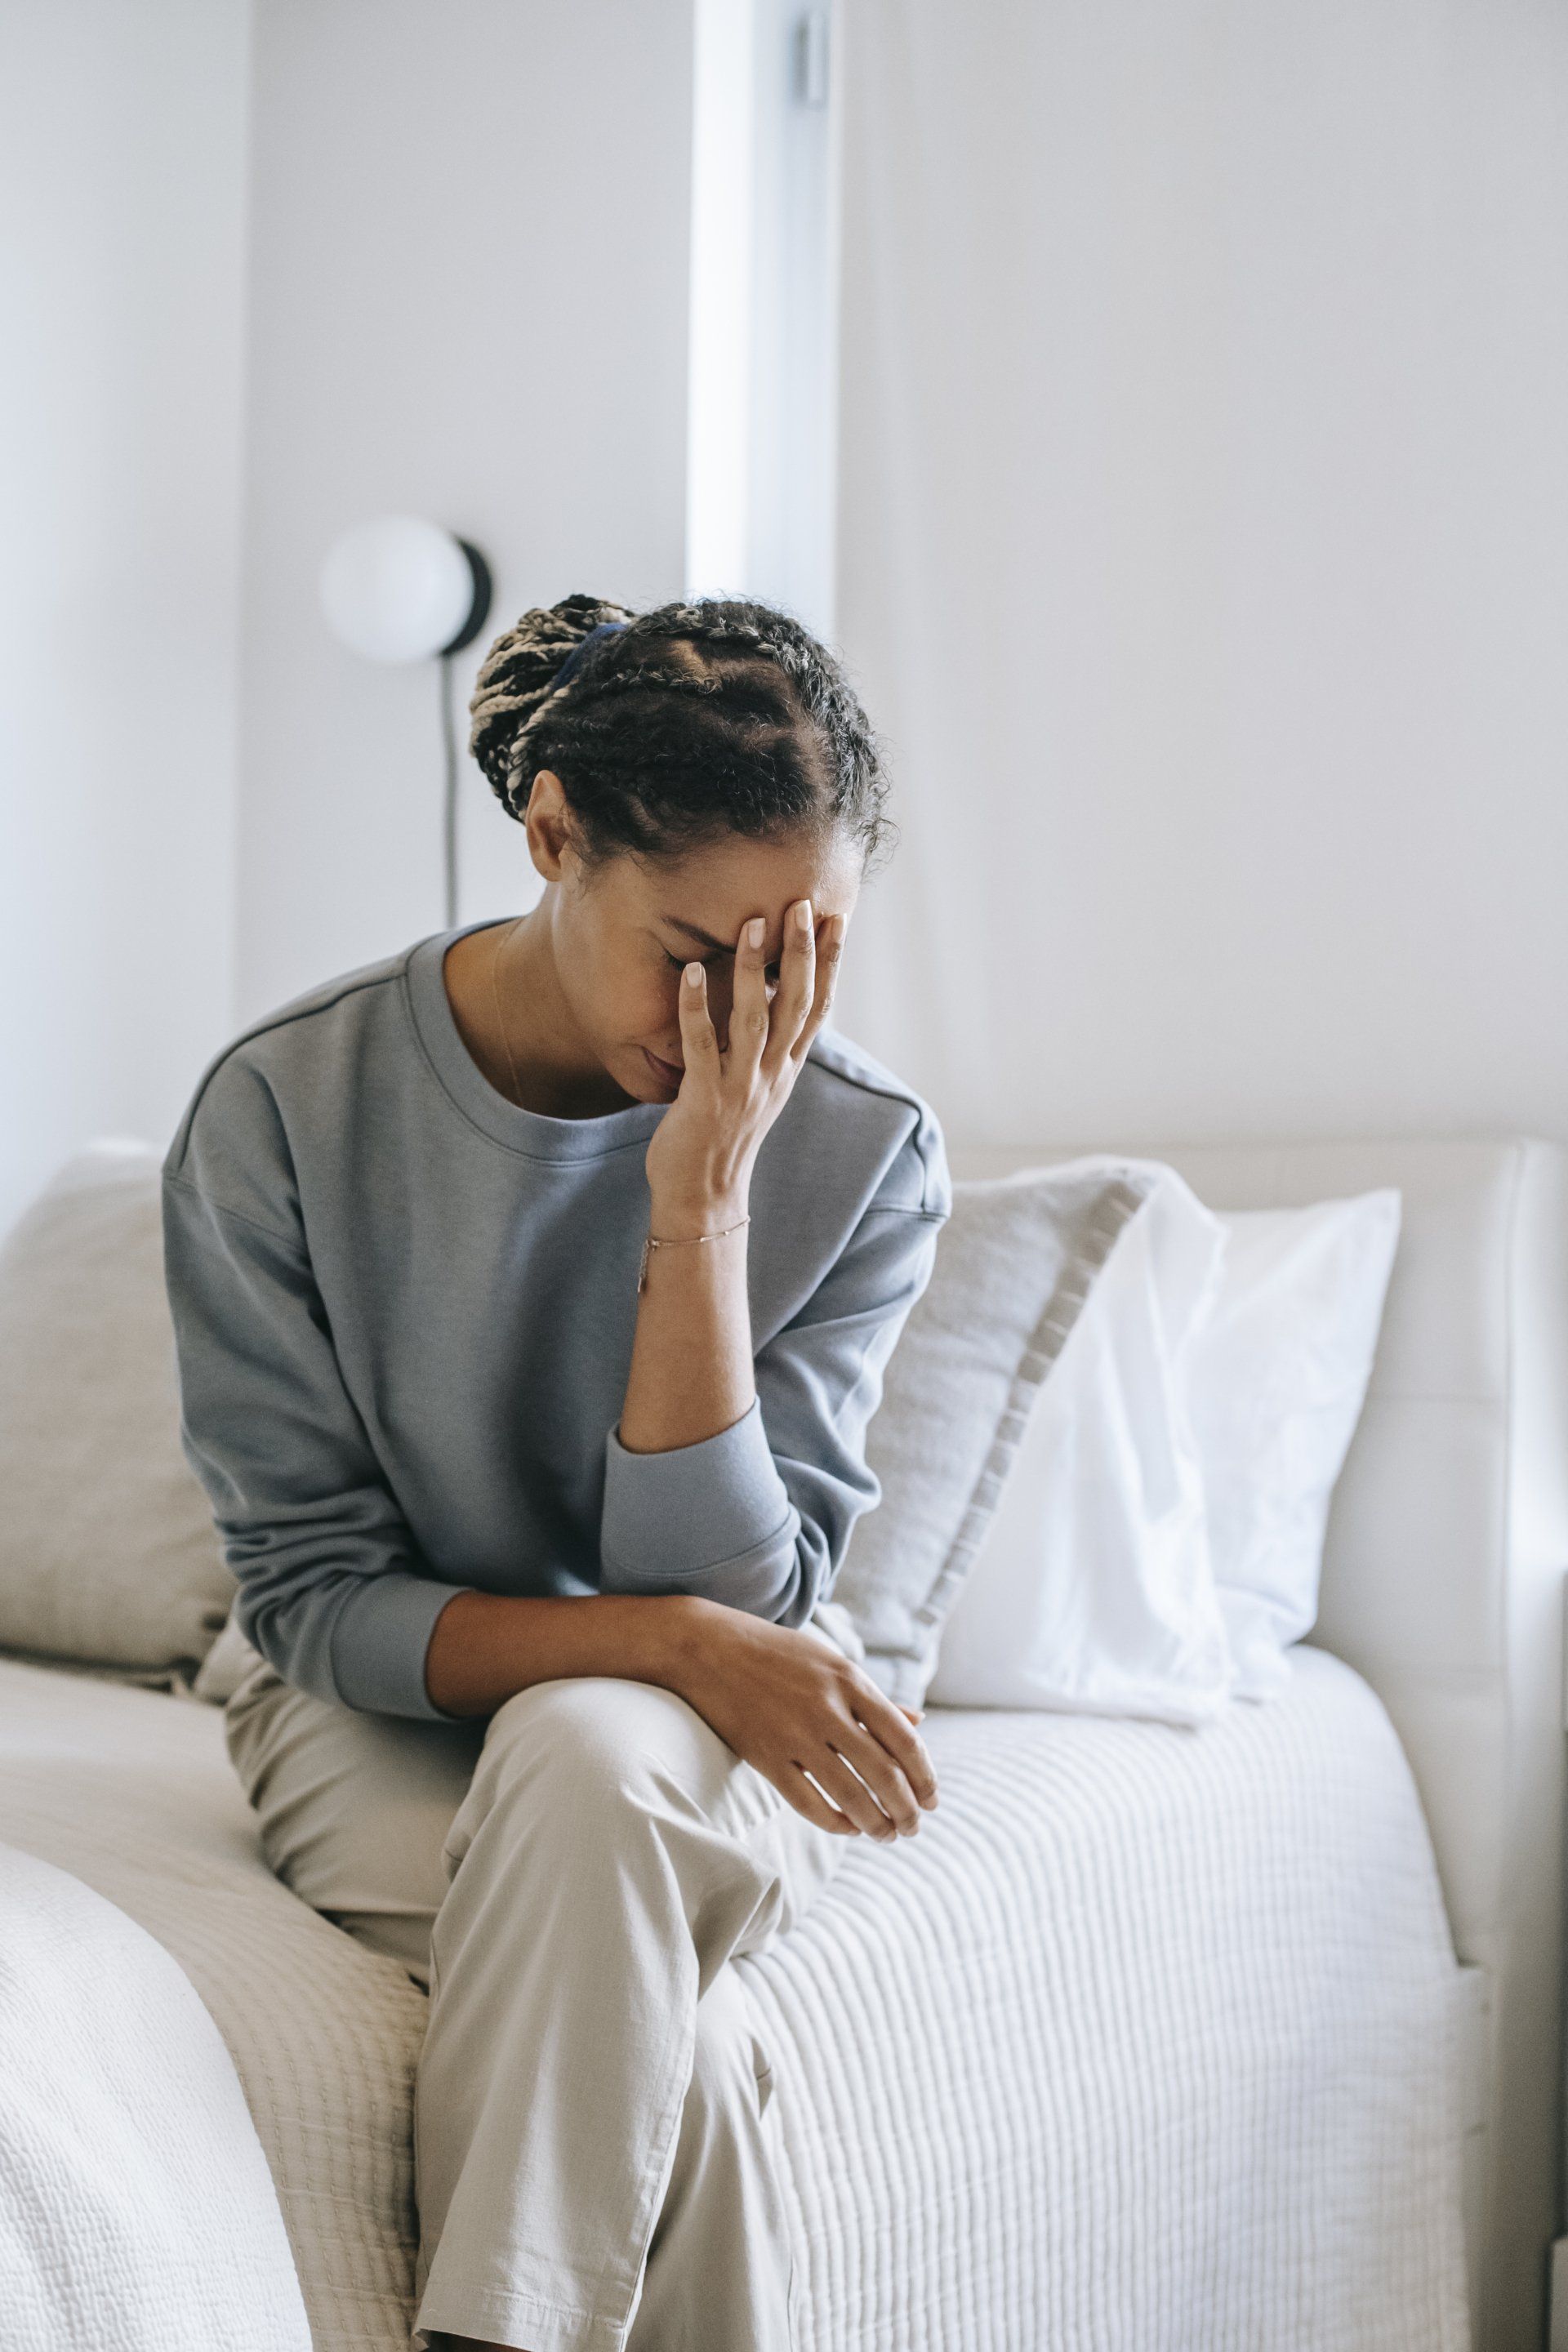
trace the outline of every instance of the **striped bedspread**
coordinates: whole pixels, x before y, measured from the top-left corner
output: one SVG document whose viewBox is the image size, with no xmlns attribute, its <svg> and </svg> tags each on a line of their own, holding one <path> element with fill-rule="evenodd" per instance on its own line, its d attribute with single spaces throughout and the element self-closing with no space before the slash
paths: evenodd
<svg viewBox="0 0 1568 2352">
<path fill-rule="evenodd" d="M 1300 1645 L 1287 1698 L 1244 1706 L 1203 1730 L 1069 1716 L 931 1709 L 921 1727 L 941 1777 L 942 1802 L 916 1839 L 851 1853 L 822 1902 L 781 1945 L 742 1960 L 773 2057 L 795 2221 L 809 2274 L 810 2352 L 1458 2352 L 1468 2346 L 1460 2189 L 1459 1979 L 1425 1822 L 1402 1748 L 1375 1694 L 1338 1659 Z"/>
</svg>

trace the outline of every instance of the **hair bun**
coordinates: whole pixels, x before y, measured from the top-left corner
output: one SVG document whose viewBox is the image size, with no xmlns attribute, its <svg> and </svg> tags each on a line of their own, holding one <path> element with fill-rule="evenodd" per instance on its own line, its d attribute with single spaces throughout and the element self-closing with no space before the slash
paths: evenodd
<svg viewBox="0 0 1568 2352">
<path fill-rule="evenodd" d="M 528 734 L 552 696 L 556 674 L 571 653 L 603 622 L 630 622 L 636 615 L 617 604 L 576 593 L 548 608 L 531 608 L 491 645 L 478 675 L 470 702 L 469 751 L 510 814 L 520 815 L 515 798 Z"/>
</svg>

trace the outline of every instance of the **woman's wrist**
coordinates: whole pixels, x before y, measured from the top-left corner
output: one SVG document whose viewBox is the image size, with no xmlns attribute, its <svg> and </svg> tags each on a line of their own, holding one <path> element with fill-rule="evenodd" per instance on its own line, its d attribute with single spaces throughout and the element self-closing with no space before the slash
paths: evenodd
<svg viewBox="0 0 1568 2352">
<path fill-rule="evenodd" d="M 689 1240 L 702 1235 L 714 1235 L 743 1224 L 750 1213 L 748 1183 L 726 1191 L 710 1190 L 675 1191 L 666 1188 L 650 1192 L 649 1233 L 658 1239 Z"/>
<path fill-rule="evenodd" d="M 649 1612 L 638 1628 L 647 1648 L 643 1678 L 654 1682 L 691 1702 L 713 1613 L 723 1605 L 693 1594 L 675 1593 L 649 1597 Z"/>
</svg>

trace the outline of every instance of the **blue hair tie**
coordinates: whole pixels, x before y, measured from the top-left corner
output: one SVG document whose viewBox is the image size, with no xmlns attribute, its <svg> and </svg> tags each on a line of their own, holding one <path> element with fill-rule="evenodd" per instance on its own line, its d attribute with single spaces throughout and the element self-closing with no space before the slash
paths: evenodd
<svg viewBox="0 0 1568 2352">
<path fill-rule="evenodd" d="M 606 622 L 595 625 L 564 659 L 552 680 L 552 692 L 567 683 L 577 674 L 593 645 L 608 635 L 624 631 L 630 624 L 622 622 Z"/>
</svg>

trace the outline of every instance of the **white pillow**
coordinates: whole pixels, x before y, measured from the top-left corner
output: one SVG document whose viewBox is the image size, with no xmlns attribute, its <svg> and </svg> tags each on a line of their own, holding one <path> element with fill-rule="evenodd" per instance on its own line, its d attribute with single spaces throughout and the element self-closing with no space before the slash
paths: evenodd
<svg viewBox="0 0 1568 2352">
<path fill-rule="evenodd" d="M 865 1643 L 865 1670 L 894 1701 L 917 1707 L 924 1701 L 943 1624 L 971 1570 L 1042 1386 L 1048 1387 L 1082 1308 L 1158 1177 L 1159 1163 L 1132 1164 L 1099 1158 L 953 1186 L 952 1212 L 938 1237 L 930 1280 L 910 1311 L 888 1360 L 879 1406 L 868 1425 L 867 1464 L 879 1483 L 879 1504 L 857 1518 L 833 1591 Z"/>
<path fill-rule="evenodd" d="M 933 1704 L 1048 1708 L 1198 1724 L 1216 1717 L 1229 1699 L 1235 1673 L 1210 1567 L 1202 1475 L 1184 1402 L 1184 1359 L 1215 1297 L 1225 1256 L 1225 1226 L 1163 1163 L 1118 1162 L 1151 1189 L 1123 1231 L 1033 1409 L 984 1542 L 944 1628 L 929 1696 Z"/>
<path fill-rule="evenodd" d="M 1162 1163 L 1127 1162 L 1129 1169 L 1162 1169 L 1158 1211 L 1128 1256 L 1113 1256 L 1025 1432 L 984 1544 L 945 1630 L 929 1694 L 931 1703 L 1112 1712 L 1194 1724 L 1217 1714 L 1227 1696 L 1264 1701 L 1289 1685 L 1286 1649 L 1314 1624 L 1331 1499 L 1365 1400 L 1399 1232 L 1401 1196 L 1392 1189 L 1298 1209 L 1214 1214 Z M 1184 1326 L 1205 1228 L 1221 1237 L 1216 1266 Z M 1226 1669 L 1217 1666 L 1211 1644 L 1213 1610 L 1223 1627 Z"/>
<path fill-rule="evenodd" d="M 1278 1695 L 1290 1681 L 1285 1648 L 1309 1633 L 1316 1621 L 1322 1555 L 1331 1496 L 1364 1403 L 1400 1230 L 1401 1195 L 1388 1189 L 1298 1209 L 1230 1213 L 1224 1279 L 1188 1362 L 1187 1406 L 1203 1470 L 1214 1577 L 1237 1670 L 1237 1696 L 1260 1700 Z"/>
</svg>

